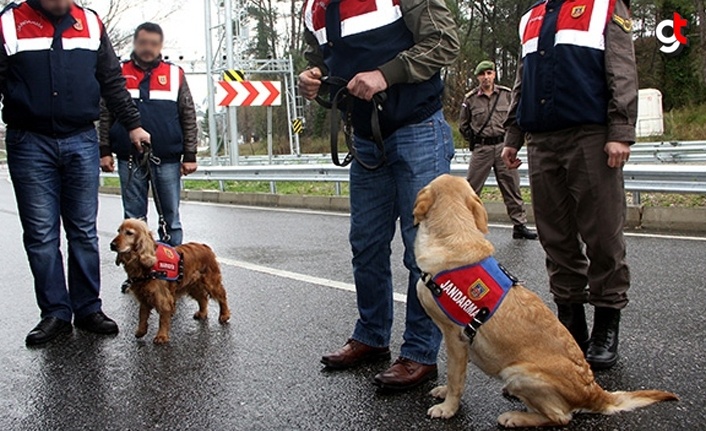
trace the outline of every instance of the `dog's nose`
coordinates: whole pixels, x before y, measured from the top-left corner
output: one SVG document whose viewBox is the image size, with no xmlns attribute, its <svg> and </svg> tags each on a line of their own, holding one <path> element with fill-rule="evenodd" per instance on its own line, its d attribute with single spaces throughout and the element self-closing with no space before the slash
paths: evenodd
<svg viewBox="0 0 706 431">
<path fill-rule="evenodd" d="M 111 251 L 117 251 L 117 245 L 115 241 L 113 241 L 110 243 L 110 247 Z"/>
</svg>

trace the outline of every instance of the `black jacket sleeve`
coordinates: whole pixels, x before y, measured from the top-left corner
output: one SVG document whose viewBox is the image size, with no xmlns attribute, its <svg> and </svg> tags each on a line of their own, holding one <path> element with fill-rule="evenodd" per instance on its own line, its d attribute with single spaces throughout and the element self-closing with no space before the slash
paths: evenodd
<svg viewBox="0 0 706 431">
<path fill-rule="evenodd" d="M 101 99 L 100 106 L 100 115 L 98 125 L 98 130 L 100 154 L 101 157 L 110 156 L 112 153 L 109 136 L 110 130 L 115 122 L 115 118 L 108 109 L 104 99 Z"/>
<path fill-rule="evenodd" d="M 98 52 L 98 59 L 96 72 L 96 76 L 101 88 L 101 95 L 104 100 L 107 107 L 113 114 L 118 121 L 129 131 L 141 127 L 140 116 L 138 109 L 134 104 L 127 90 L 120 63 L 115 53 L 107 33 L 103 27 L 101 42 Z"/>
<path fill-rule="evenodd" d="M 180 121 L 184 140 L 183 162 L 195 162 L 196 158 L 198 141 L 198 126 L 194 102 L 188 85 L 185 77 L 180 86 L 178 96 L 178 105 Z"/>
</svg>

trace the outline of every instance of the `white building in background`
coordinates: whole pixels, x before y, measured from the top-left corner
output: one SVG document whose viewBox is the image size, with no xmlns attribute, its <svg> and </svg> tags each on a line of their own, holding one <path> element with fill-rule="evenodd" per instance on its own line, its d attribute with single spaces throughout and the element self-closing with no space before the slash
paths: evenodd
<svg viewBox="0 0 706 431">
<path fill-rule="evenodd" d="M 637 137 L 645 137 L 664 134 L 664 119 L 662 101 L 662 95 L 660 91 L 652 88 L 639 90 L 638 101 L 638 117 L 636 126 L 637 132 Z"/>
</svg>

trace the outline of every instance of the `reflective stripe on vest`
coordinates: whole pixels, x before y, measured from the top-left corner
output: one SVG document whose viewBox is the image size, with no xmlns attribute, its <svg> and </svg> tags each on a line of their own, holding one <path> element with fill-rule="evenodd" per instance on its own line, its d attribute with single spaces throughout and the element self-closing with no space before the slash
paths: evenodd
<svg viewBox="0 0 706 431">
<path fill-rule="evenodd" d="M 161 62 L 158 66 L 152 69 L 150 78 L 149 89 L 149 100 L 160 100 L 177 102 L 182 75 L 182 71 L 178 66 L 165 62 Z M 133 61 L 124 62 L 122 68 L 128 91 L 133 99 L 140 99 L 140 84 L 145 76 L 145 71 L 136 66 Z"/>
<path fill-rule="evenodd" d="M 555 46 L 562 44 L 591 48 L 603 51 L 605 47 L 605 29 L 615 5 L 615 0 L 595 0 L 578 5 L 574 2 L 566 2 L 561 5 L 555 37 Z M 519 35 L 522 42 L 522 58 L 537 51 L 539 37 L 546 10 L 547 2 L 545 1 L 530 9 L 521 19 L 519 29 Z"/>
<path fill-rule="evenodd" d="M 1 20 L 5 49 L 8 56 L 28 51 L 42 51 L 51 49 L 55 29 L 52 24 L 36 10 L 29 6 L 22 5 L 3 14 Z M 62 47 L 65 51 L 80 49 L 96 51 L 100 48 L 101 30 L 100 21 L 95 13 L 89 10 L 72 6 L 70 13 L 77 22 L 62 34 Z"/>
<path fill-rule="evenodd" d="M 373 1 L 340 2 L 340 10 L 341 20 L 340 25 L 342 37 L 354 35 L 386 26 L 402 18 L 402 12 L 400 6 L 400 0 L 381 0 Z M 326 8 L 331 0 L 308 0 L 305 7 L 304 21 L 307 29 L 313 33 L 320 45 L 327 43 L 326 26 Z"/>
</svg>

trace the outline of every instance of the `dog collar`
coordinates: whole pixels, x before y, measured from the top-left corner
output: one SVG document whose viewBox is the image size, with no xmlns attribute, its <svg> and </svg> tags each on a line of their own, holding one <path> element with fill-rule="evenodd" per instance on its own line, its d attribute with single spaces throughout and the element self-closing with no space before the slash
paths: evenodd
<svg viewBox="0 0 706 431">
<path fill-rule="evenodd" d="M 421 273 L 421 279 L 432 292 L 435 300 L 441 309 L 453 322 L 464 327 L 464 331 L 469 338 L 471 343 L 480 326 L 493 315 L 512 286 L 519 281 L 491 256 L 478 263 L 440 272 L 433 277 L 428 273 Z"/>
</svg>

